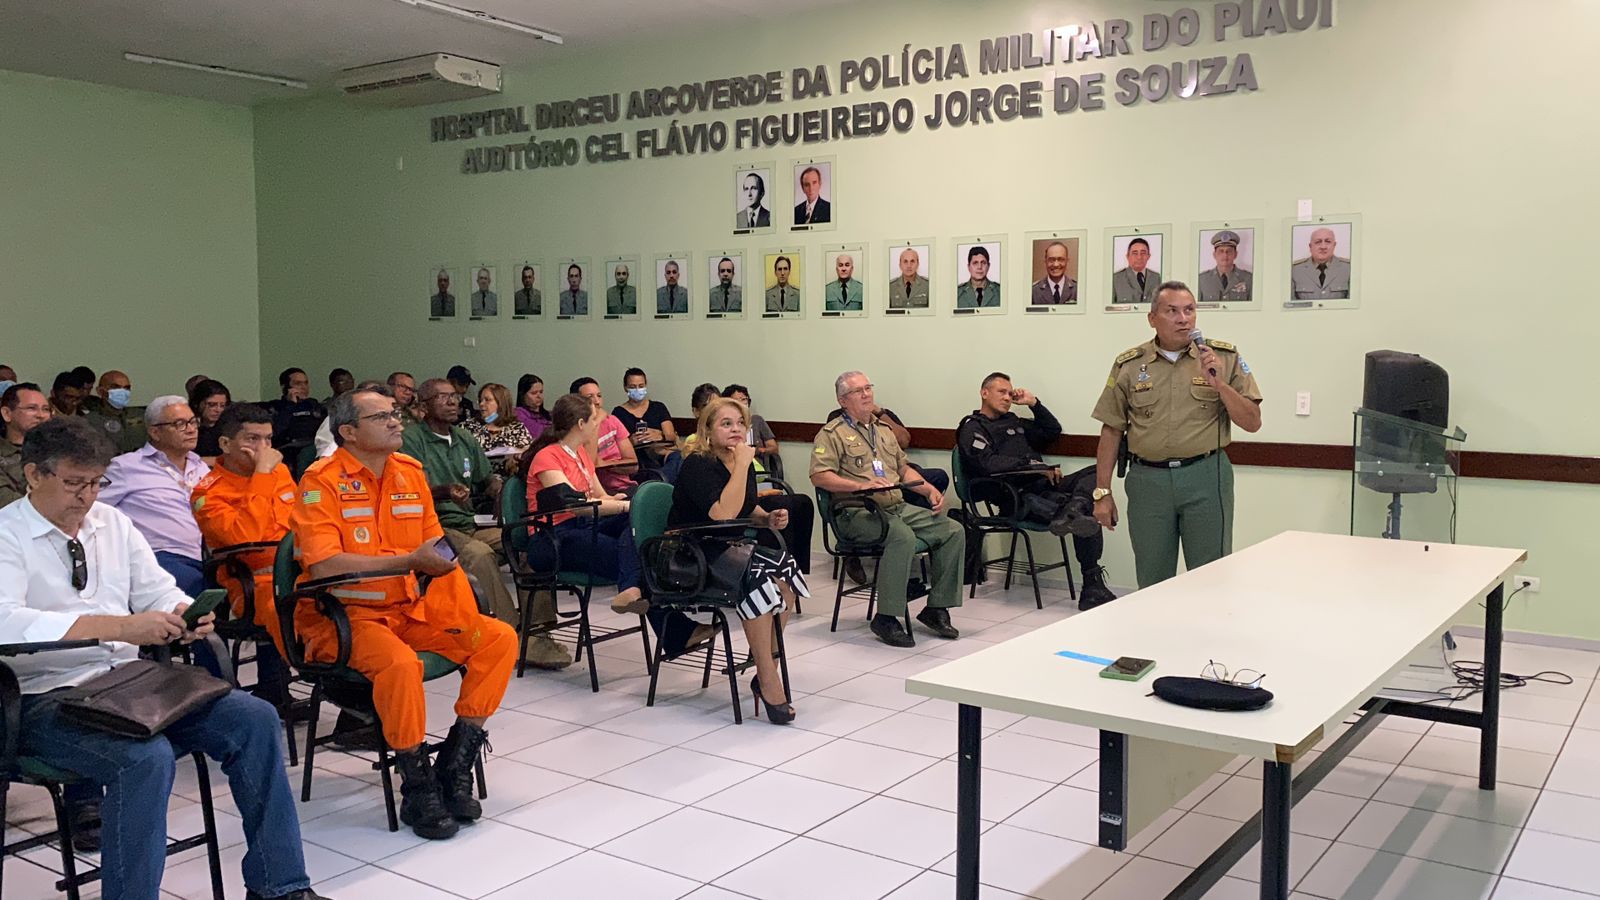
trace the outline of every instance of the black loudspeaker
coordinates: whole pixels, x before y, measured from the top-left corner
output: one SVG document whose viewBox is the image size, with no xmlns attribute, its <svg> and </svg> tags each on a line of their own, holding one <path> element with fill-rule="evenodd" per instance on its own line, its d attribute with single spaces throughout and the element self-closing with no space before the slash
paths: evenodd
<svg viewBox="0 0 1600 900">
<path fill-rule="evenodd" d="M 1363 408 L 1444 429 L 1448 427 L 1449 405 L 1448 374 L 1442 367 L 1416 354 L 1387 350 L 1367 352 L 1365 361 Z M 1429 461 L 1442 453 L 1443 442 L 1395 426 L 1367 420 L 1361 436 L 1361 449 L 1369 456 L 1383 459 Z M 1436 476 L 1399 467 L 1397 471 L 1363 473 L 1359 481 L 1363 487 L 1383 493 L 1431 493 L 1437 490 Z"/>
</svg>

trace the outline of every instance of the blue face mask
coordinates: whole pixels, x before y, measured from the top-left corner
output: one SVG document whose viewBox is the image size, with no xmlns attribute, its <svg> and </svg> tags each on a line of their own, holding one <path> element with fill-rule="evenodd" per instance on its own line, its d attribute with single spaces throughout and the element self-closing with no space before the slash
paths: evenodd
<svg viewBox="0 0 1600 900">
<path fill-rule="evenodd" d="M 498 411 L 488 414 L 483 417 L 485 424 L 493 424 L 499 417 Z"/>
<path fill-rule="evenodd" d="M 627 389 L 626 394 L 630 401 L 636 402 L 644 400 L 647 396 L 647 389 L 643 387 Z"/>
<path fill-rule="evenodd" d="M 113 388 L 108 390 L 107 395 L 107 401 L 109 405 L 116 409 L 122 409 L 127 406 L 131 398 L 131 390 L 126 388 Z"/>
</svg>

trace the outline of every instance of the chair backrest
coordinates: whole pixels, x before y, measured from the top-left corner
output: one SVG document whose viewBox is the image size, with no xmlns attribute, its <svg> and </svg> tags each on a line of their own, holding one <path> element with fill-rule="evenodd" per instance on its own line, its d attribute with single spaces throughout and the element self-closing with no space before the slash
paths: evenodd
<svg viewBox="0 0 1600 900">
<path fill-rule="evenodd" d="M 300 449 L 292 463 L 292 473 L 297 481 L 318 457 L 315 442 Z"/>
<path fill-rule="evenodd" d="M 817 519 L 820 523 L 822 528 L 822 535 L 825 551 L 831 554 L 835 552 L 833 548 L 836 538 L 833 532 L 832 504 L 831 493 L 820 488 L 815 488 Z"/>
<path fill-rule="evenodd" d="M 500 519 L 501 523 L 512 522 L 525 517 L 528 513 L 526 480 L 518 476 L 511 476 L 504 482 L 500 497 Z M 506 529 L 510 533 L 502 538 L 510 537 L 511 546 L 507 548 L 508 552 L 521 556 L 526 552 L 528 540 L 528 532 L 526 528 Z"/>
<path fill-rule="evenodd" d="M 959 447 L 951 449 L 951 479 L 957 496 L 963 506 L 970 506 L 971 502 L 969 497 L 968 486 L 963 473 L 963 467 Z"/>
<path fill-rule="evenodd" d="M 636 545 L 642 546 L 646 540 L 664 533 L 673 498 L 673 487 L 665 482 L 647 482 L 639 485 L 631 500 L 630 517 Z"/>
<path fill-rule="evenodd" d="M 293 622 L 294 604 L 289 601 L 301 571 L 295 552 L 294 532 L 290 530 L 279 543 L 273 563 L 273 603 L 285 644 L 288 650 L 291 664 L 298 665 L 302 658 L 302 648 L 295 634 Z"/>
</svg>

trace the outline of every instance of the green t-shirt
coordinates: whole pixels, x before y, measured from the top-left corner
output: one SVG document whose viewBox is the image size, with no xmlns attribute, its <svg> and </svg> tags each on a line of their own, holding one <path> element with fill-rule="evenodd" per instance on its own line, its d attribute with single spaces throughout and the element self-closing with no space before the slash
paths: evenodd
<svg viewBox="0 0 1600 900">
<path fill-rule="evenodd" d="M 417 459 L 422 465 L 430 487 L 439 487 L 451 484 L 465 484 L 476 494 L 484 490 L 492 474 L 492 466 L 478 441 L 461 426 L 452 427 L 448 437 L 433 433 L 425 424 L 416 423 L 405 426 L 401 451 Z M 471 532 L 475 528 L 473 511 L 469 508 L 449 501 L 438 501 L 435 505 L 442 528 Z"/>
</svg>

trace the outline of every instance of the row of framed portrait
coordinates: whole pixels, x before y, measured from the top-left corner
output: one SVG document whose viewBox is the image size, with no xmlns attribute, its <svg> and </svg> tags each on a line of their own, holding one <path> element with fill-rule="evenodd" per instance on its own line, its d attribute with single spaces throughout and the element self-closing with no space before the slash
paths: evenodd
<svg viewBox="0 0 1600 900">
<path fill-rule="evenodd" d="M 1018 306 L 1029 316 L 1083 313 L 1092 305 L 1113 313 L 1146 311 L 1160 284 L 1175 277 L 1188 283 L 1202 309 L 1255 310 L 1270 302 L 1289 310 L 1355 307 L 1359 302 L 1360 216 L 1344 214 L 1285 222 L 1287 246 L 1270 256 L 1269 236 L 1261 220 L 1215 221 L 1190 225 L 1194 260 L 1180 276 L 1170 224 L 1106 228 L 1099 287 L 1092 287 L 1089 240 L 1084 229 L 1026 233 L 1015 261 L 1007 257 L 1013 245 L 1006 235 L 975 235 L 950 239 L 939 264 L 938 241 L 930 237 L 886 241 L 875 250 L 866 243 L 827 244 L 819 247 L 732 248 L 702 252 L 672 251 L 649 256 L 621 254 L 598 260 L 570 255 L 549 261 L 531 256 L 502 264 L 480 260 L 464 267 L 447 263 L 429 268 L 430 320 L 540 319 L 585 320 L 804 318 L 814 309 L 824 318 L 924 316 L 944 310 L 957 317 L 1004 314 Z M 1021 290 L 1008 288 L 1007 264 L 1027 283 Z M 511 278 L 509 304 L 502 303 L 502 271 Z M 456 288 L 465 276 L 467 296 L 461 299 Z"/>
</svg>

